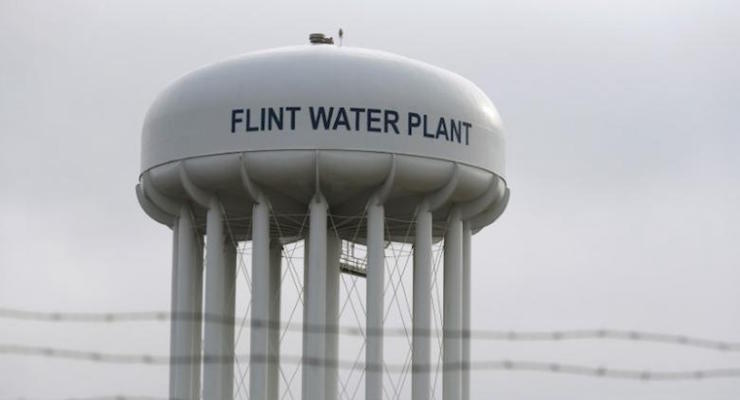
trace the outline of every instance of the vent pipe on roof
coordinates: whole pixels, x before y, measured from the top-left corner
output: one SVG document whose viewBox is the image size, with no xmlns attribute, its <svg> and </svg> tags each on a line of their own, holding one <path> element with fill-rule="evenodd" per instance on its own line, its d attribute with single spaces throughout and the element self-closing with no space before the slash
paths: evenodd
<svg viewBox="0 0 740 400">
<path fill-rule="evenodd" d="M 334 44 L 333 38 L 331 37 L 326 37 L 325 34 L 321 33 L 311 33 L 309 36 L 309 40 L 311 44 Z"/>
</svg>

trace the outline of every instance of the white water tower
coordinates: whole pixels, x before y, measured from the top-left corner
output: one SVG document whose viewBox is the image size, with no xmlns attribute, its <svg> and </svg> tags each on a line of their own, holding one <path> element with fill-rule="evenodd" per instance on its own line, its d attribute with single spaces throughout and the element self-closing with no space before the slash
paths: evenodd
<svg viewBox="0 0 740 400">
<path fill-rule="evenodd" d="M 143 127 L 141 170 L 136 194 L 147 215 L 173 230 L 173 258 L 170 397 L 177 399 L 233 399 L 234 324 L 235 245 L 251 240 L 251 313 L 249 391 L 251 400 L 279 399 L 281 246 L 305 239 L 305 295 L 302 358 L 302 399 L 337 399 L 337 384 L 339 276 L 342 271 L 342 241 L 367 246 L 363 271 L 353 271 L 366 277 L 366 312 L 365 399 L 383 399 L 383 296 L 385 247 L 390 242 L 406 241 L 413 246 L 411 393 L 414 400 L 430 399 L 432 246 L 443 239 L 443 399 L 469 399 L 469 356 L 471 235 L 494 221 L 503 211 L 509 199 L 505 176 L 505 143 L 499 115 L 486 95 L 474 84 L 454 73 L 411 59 L 379 51 L 335 46 L 314 34 L 310 45 L 260 51 L 203 67 L 176 80 L 160 94 L 148 112 Z"/>
</svg>

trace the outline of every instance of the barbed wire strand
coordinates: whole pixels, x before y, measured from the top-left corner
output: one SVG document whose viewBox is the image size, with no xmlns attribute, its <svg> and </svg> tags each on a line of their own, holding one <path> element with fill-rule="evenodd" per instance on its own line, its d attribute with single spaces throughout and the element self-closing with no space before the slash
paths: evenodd
<svg viewBox="0 0 740 400">
<path fill-rule="evenodd" d="M 476 340 L 505 341 L 565 341 L 588 340 L 612 340 L 667 344 L 727 352 L 740 352 L 740 342 L 721 341 L 677 334 L 651 332 L 632 330 L 606 329 L 577 329 L 570 330 L 536 331 L 474 330 L 467 332 L 446 332 L 447 335 L 470 338 Z M 43 312 L 4 308 L 0 308 L 0 319 L 10 319 L 30 321 L 56 322 L 97 323 L 138 322 L 155 321 L 165 322 L 175 319 L 205 320 L 211 322 L 221 322 L 227 324 L 241 324 L 243 320 L 214 315 L 195 313 L 143 312 L 91 313 L 75 312 L 71 313 Z M 286 324 L 261 323 L 254 321 L 255 326 L 267 325 L 269 329 L 277 329 L 300 332 L 307 330 L 311 332 L 335 332 L 342 335 L 355 336 L 375 335 L 394 336 L 407 336 L 407 329 L 400 327 L 385 327 L 382 331 L 364 330 L 356 327 L 338 326 L 333 327 L 294 323 Z M 441 335 L 441 330 L 432 329 L 425 332 L 421 331 L 418 333 L 433 336 Z M 245 329 L 249 329 L 249 324 L 245 324 Z"/>
<path fill-rule="evenodd" d="M 120 394 L 118 395 L 95 396 L 81 397 L 50 398 L 21 396 L 15 397 L 0 397 L 0 400 L 175 400 L 177 399 L 172 397 L 156 396 L 124 395 Z"/>
<path fill-rule="evenodd" d="M 496 360 L 492 361 L 475 361 L 468 363 L 451 363 L 443 364 L 443 370 L 459 370 L 463 369 L 493 371 L 522 371 L 552 373 L 593 377 L 649 381 L 666 381 L 697 380 L 719 378 L 740 378 L 740 368 L 724 368 L 672 371 L 664 371 L 608 368 L 551 362 L 512 360 Z M 158 365 L 162 366 L 174 364 L 198 362 L 207 363 L 231 362 L 233 358 L 216 356 L 190 357 L 175 357 L 146 354 L 117 354 L 48 347 L 41 347 L 7 344 L 0 344 L 0 354 L 23 356 L 31 356 L 115 364 Z M 354 369 L 354 362 L 347 360 L 331 360 L 316 358 L 307 358 L 295 356 L 267 357 L 250 358 L 248 354 L 238 354 L 235 359 L 260 363 L 292 363 L 313 366 L 336 367 L 340 369 Z M 365 368 L 380 370 L 384 368 L 396 373 L 403 372 L 404 364 L 386 364 L 384 365 L 370 365 Z M 430 365 L 414 367 L 415 371 L 423 372 L 432 371 L 437 365 Z"/>
</svg>

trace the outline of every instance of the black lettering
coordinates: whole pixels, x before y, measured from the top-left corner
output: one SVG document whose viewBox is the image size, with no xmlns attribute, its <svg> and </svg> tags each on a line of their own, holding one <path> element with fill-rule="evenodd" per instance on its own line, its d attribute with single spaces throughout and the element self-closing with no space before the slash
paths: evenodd
<svg viewBox="0 0 740 400">
<path fill-rule="evenodd" d="M 244 114 L 244 110 L 240 109 L 233 109 L 231 112 L 231 133 L 235 133 L 236 124 L 242 122 L 244 121 L 236 115 L 240 114 Z"/>
<path fill-rule="evenodd" d="M 246 125 L 246 130 L 247 132 L 258 131 L 259 127 L 250 125 L 251 119 L 251 111 L 250 109 L 246 109 L 246 113 L 245 117 L 246 121 L 245 127 Z"/>
<path fill-rule="evenodd" d="M 268 130 L 273 130 L 273 121 L 277 127 L 277 129 L 282 130 L 283 128 L 283 109 L 281 106 L 279 109 L 279 115 L 274 108 L 270 107 L 268 110 Z"/>
<path fill-rule="evenodd" d="M 348 120 L 346 111 L 344 107 L 339 107 L 338 110 L 336 118 L 332 129 L 336 131 L 339 125 L 343 125 L 347 131 L 351 130 Z"/>
<path fill-rule="evenodd" d="M 463 122 L 462 124 L 465 128 L 465 144 L 468 145 L 469 145 L 469 128 L 473 127 L 471 126 L 473 125 L 467 122 Z"/>
<path fill-rule="evenodd" d="M 360 108 L 356 108 L 352 107 L 351 109 L 350 107 L 350 112 L 353 112 L 355 116 L 355 130 L 360 130 L 360 114 L 364 113 L 366 109 Z"/>
<path fill-rule="evenodd" d="M 435 135 L 427 131 L 427 123 L 428 117 L 425 113 L 423 116 L 423 135 L 424 137 L 435 138 Z"/>
<path fill-rule="evenodd" d="M 315 111 L 314 107 L 309 107 L 311 121 L 313 129 L 315 130 L 319 129 L 319 122 L 321 122 L 326 130 L 330 129 L 330 124 L 333 113 L 334 107 L 329 107 L 328 116 L 324 106 L 318 107 Z"/>
<path fill-rule="evenodd" d="M 286 111 L 290 112 L 290 128 L 291 130 L 295 130 L 295 120 L 296 122 L 295 115 L 296 111 L 302 110 L 301 109 L 301 107 L 286 107 Z"/>
<path fill-rule="evenodd" d="M 413 112 L 409 112 L 408 115 L 408 135 L 412 135 L 412 131 L 414 127 L 419 127 L 421 123 L 421 118 L 419 114 Z"/>
<path fill-rule="evenodd" d="M 370 132 L 381 132 L 381 128 L 373 126 L 374 121 L 375 122 L 380 122 L 381 120 L 380 116 L 373 116 L 376 114 L 380 114 L 382 110 L 378 109 L 367 109 L 367 130 Z"/>
<path fill-rule="evenodd" d="M 437 129 L 436 134 L 436 138 L 439 138 L 440 136 L 444 136 L 446 140 L 449 140 L 448 133 L 447 135 L 447 130 L 445 120 L 442 116 L 439 120 Z"/>
<path fill-rule="evenodd" d="M 450 141 L 457 141 L 457 143 L 461 143 L 461 128 L 460 121 L 455 121 L 454 119 L 450 119 Z"/>
<path fill-rule="evenodd" d="M 393 110 L 384 110 L 384 132 L 386 133 L 390 130 L 388 129 L 389 125 L 392 127 L 396 134 L 400 133 L 398 128 L 397 123 L 399 119 L 399 116 L 397 112 Z"/>
</svg>

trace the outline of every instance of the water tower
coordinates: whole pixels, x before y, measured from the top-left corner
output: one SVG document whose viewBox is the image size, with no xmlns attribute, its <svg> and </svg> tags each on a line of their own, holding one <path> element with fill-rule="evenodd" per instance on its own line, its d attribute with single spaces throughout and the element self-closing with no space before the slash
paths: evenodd
<svg viewBox="0 0 740 400">
<path fill-rule="evenodd" d="M 497 219 L 509 201 L 505 175 L 505 142 L 498 113 L 486 95 L 472 83 L 458 75 L 418 61 L 385 52 L 335 46 L 321 35 L 311 35 L 310 45 L 259 51 L 203 67 L 176 80 L 160 94 L 145 116 L 142 139 L 141 172 L 136 190 L 141 206 L 151 218 L 173 229 L 170 397 L 177 399 L 233 399 L 235 249 L 238 244 L 251 241 L 251 322 L 249 362 L 249 397 L 253 400 L 278 399 L 281 246 L 305 240 L 304 305 L 301 387 L 303 400 L 337 399 L 338 335 L 337 329 L 338 279 L 343 272 L 361 273 L 366 279 L 365 399 L 383 399 L 383 319 L 386 245 L 404 240 L 413 247 L 411 390 L 413 400 L 430 399 L 431 325 L 430 287 L 433 244 L 443 242 L 443 399 L 468 399 L 469 389 L 470 269 L 471 235 Z M 367 252 L 362 271 L 349 271 L 342 265 L 342 242 L 363 245 Z"/>
</svg>

